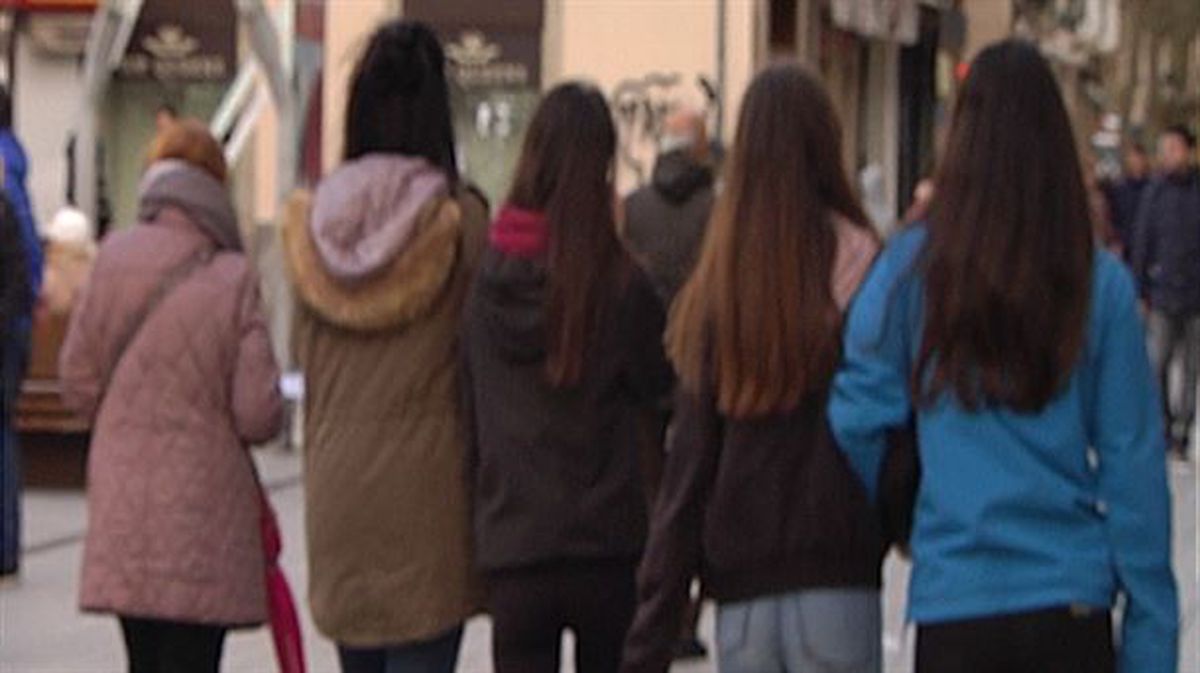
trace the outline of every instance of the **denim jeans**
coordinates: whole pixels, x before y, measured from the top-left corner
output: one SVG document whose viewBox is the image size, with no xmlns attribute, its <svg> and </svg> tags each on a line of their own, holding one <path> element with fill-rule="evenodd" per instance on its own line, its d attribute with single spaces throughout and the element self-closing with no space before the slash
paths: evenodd
<svg viewBox="0 0 1200 673">
<path fill-rule="evenodd" d="M 717 620 L 718 668 L 722 673 L 877 673 L 881 670 L 882 646 L 880 593 L 874 589 L 817 589 L 760 598 L 745 602 L 721 604 L 718 608 Z"/>
<path fill-rule="evenodd" d="M 0 440 L 0 575 L 17 572 L 19 562 L 21 535 L 21 518 L 20 503 L 22 483 L 22 473 L 21 460 L 15 423 L 16 405 L 25 371 L 29 344 L 29 331 L 15 326 L 6 343 L 0 344 L 3 352 L 0 356 Z"/>
<path fill-rule="evenodd" d="M 1159 381 L 1166 427 L 1170 440 L 1180 447 L 1186 447 L 1190 442 L 1195 416 L 1197 379 L 1200 375 L 1200 316 L 1175 316 L 1152 310 L 1147 321 L 1148 350 Z M 1177 357 L 1181 359 L 1184 379 L 1180 399 L 1172 394 L 1170 383 L 1171 364 Z"/>
<path fill-rule="evenodd" d="M 356 648 L 338 645 L 338 653 L 343 673 L 455 673 L 463 630 L 459 627 L 435 639 L 382 648 Z"/>
</svg>

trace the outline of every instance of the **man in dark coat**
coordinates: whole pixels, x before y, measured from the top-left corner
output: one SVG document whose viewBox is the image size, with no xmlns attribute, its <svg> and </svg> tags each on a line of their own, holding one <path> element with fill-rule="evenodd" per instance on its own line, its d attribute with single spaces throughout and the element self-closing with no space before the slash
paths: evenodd
<svg viewBox="0 0 1200 673">
<path fill-rule="evenodd" d="M 1148 323 L 1149 348 L 1160 382 L 1171 445 L 1178 457 L 1185 457 L 1195 418 L 1197 377 L 1200 372 L 1200 171 L 1196 166 L 1196 137 L 1184 127 L 1173 127 L 1162 134 L 1159 141 L 1160 174 L 1146 187 L 1136 219 L 1132 263 L 1149 310 Z M 1169 383 L 1170 365 L 1176 356 L 1182 356 L 1184 376 L 1182 400 L 1172 402 Z"/>
<path fill-rule="evenodd" d="M 632 193 L 625 202 L 625 237 L 630 247 L 651 276 L 665 304 L 669 304 L 690 275 L 706 230 L 714 199 L 714 173 L 711 165 L 704 118 L 691 112 L 679 112 L 666 119 L 651 183 Z"/>
<path fill-rule="evenodd" d="M 697 114 L 683 110 L 666 118 L 651 183 L 633 192 L 624 203 L 624 235 L 630 249 L 649 274 L 664 305 L 669 306 L 690 275 L 695 263 L 706 231 L 714 200 L 714 174 L 704 118 Z M 665 402 L 661 408 L 647 411 L 642 424 L 642 466 L 647 486 L 647 494 L 652 506 L 661 476 L 665 436 L 670 417 L 669 403 Z M 686 614 L 676 652 L 679 658 L 702 657 L 707 651 L 694 635 L 700 608 L 698 599 Z"/>
<path fill-rule="evenodd" d="M 1150 180 L 1150 158 L 1142 145 L 1132 141 L 1125 149 L 1123 160 L 1123 174 L 1116 180 L 1105 185 L 1103 189 L 1111 218 L 1112 227 L 1120 242 L 1123 256 L 1128 259 L 1132 256 L 1135 223 L 1142 196 Z"/>
</svg>

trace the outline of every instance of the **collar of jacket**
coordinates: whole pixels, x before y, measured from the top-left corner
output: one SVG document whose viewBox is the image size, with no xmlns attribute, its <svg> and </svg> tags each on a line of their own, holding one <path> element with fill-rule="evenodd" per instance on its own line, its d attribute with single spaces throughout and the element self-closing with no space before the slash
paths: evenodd
<svg viewBox="0 0 1200 673">
<path fill-rule="evenodd" d="M 454 199 L 443 196 L 431 199 L 423 205 L 416 217 L 418 224 L 403 250 L 372 276 L 352 283 L 342 281 L 326 269 L 319 254 L 309 225 L 312 209 L 312 194 L 305 190 L 298 190 L 289 199 L 285 207 L 282 237 L 288 270 L 299 299 L 325 321 L 347 329 L 359 331 L 382 330 L 408 324 L 427 315 L 433 308 L 457 265 L 463 224 L 462 206 Z"/>
</svg>

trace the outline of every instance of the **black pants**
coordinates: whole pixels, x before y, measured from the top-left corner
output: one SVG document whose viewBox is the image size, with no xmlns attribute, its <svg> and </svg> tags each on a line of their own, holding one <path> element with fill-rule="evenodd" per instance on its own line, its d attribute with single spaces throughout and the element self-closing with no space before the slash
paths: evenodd
<svg viewBox="0 0 1200 673">
<path fill-rule="evenodd" d="M 1080 611 L 1060 608 L 998 617 L 993 617 L 922 626 L 918 627 L 916 673 L 1113 673 L 1115 667 L 1110 616 L 1107 610 Z"/>
<path fill-rule="evenodd" d="M 130 673 L 218 673 L 227 629 L 217 626 L 156 620 L 121 617 L 120 622 L 128 656 Z"/>
<path fill-rule="evenodd" d="M 632 621 L 636 604 L 635 565 L 633 561 L 613 562 L 570 562 L 533 568 L 495 573 L 490 576 L 490 610 L 493 620 L 493 660 L 496 673 L 556 673 L 560 667 L 562 631 L 570 629 L 576 640 L 576 669 L 578 673 L 616 673 L 619 667 L 624 639 Z"/>
</svg>

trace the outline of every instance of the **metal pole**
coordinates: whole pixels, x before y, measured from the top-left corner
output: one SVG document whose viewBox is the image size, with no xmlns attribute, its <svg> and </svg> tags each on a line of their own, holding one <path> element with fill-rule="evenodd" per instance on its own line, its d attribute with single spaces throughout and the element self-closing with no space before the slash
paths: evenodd
<svg viewBox="0 0 1200 673">
<path fill-rule="evenodd" d="M 716 82 L 717 96 L 716 127 L 714 131 L 714 137 L 718 146 L 723 143 L 725 114 L 727 76 L 726 75 L 726 25 L 727 21 L 726 0 L 717 0 L 716 45 Z"/>
<path fill-rule="evenodd" d="M 98 8 L 93 18 L 85 53 L 84 70 L 84 95 L 75 128 L 75 182 L 78 197 L 77 206 L 95 222 L 98 213 L 97 172 L 100 168 L 98 164 L 98 121 L 99 109 L 114 69 L 121 63 L 144 0 L 108 0 Z"/>
</svg>

